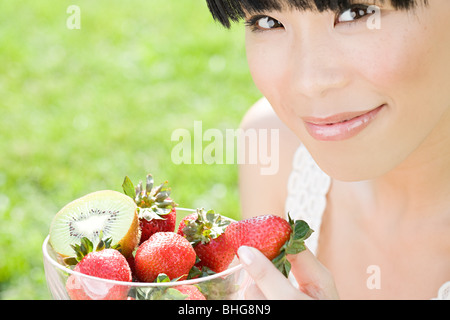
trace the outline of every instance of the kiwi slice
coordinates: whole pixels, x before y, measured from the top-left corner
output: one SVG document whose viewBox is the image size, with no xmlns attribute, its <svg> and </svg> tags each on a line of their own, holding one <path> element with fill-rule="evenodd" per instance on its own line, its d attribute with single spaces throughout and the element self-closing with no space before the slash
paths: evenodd
<svg viewBox="0 0 450 320">
<path fill-rule="evenodd" d="M 124 256 L 129 257 L 135 248 L 139 244 L 140 236 L 139 221 L 137 213 L 137 206 L 131 198 L 119 192 L 110 190 L 104 190 L 91 193 L 71 202 L 65 206 L 55 215 L 50 228 L 50 242 L 55 251 L 65 257 L 74 255 L 74 250 L 70 245 L 80 244 L 82 238 L 87 237 L 96 246 L 101 239 L 112 238 L 112 244 L 120 244 L 119 248 Z"/>
</svg>

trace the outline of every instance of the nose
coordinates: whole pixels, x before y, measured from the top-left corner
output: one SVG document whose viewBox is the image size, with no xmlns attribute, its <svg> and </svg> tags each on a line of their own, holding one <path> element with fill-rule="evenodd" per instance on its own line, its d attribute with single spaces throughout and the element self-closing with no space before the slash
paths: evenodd
<svg viewBox="0 0 450 320">
<path fill-rule="evenodd" d="M 322 98 L 332 91 L 338 89 L 345 87 L 349 81 L 349 70 L 345 66 L 345 58 L 333 44 L 333 39 L 313 37 L 304 37 L 301 41 L 297 41 L 298 45 L 294 45 L 291 57 L 292 74 L 294 87 L 300 94 L 310 98 Z"/>
</svg>

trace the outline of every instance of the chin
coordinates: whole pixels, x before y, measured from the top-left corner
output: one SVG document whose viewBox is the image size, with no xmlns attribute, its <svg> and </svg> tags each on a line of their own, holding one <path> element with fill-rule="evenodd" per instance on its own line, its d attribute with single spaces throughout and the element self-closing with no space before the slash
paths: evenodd
<svg viewBox="0 0 450 320">
<path fill-rule="evenodd" d="M 352 166 L 335 164 L 331 165 L 323 165 L 319 162 L 317 162 L 320 168 L 328 175 L 333 179 L 345 182 L 355 182 L 367 180 L 371 180 L 383 175 L 384 173 L 374 172 L 372 168 L 359 165 L 360 166 Z"/>
<path fill-rule="evenodd" d="M 384 175 L 395 168 L 405 158 L 400 156 L 397 152 L 382 151 L 372 144 L 346 143 L 327 143 L 323 144 L 313 143 L 309 145 L 304 144 L 320 168 L 328 175 L 334 179 L 347 182 L 352 182 L 375 179 Z"/>
</svg>

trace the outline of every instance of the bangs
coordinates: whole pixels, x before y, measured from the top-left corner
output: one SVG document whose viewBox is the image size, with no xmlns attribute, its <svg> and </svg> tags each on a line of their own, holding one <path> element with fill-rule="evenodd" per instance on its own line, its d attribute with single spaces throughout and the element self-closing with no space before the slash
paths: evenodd
<svg viewBox="0 0 450 320">
<path fill-rule="evenodd" d="M 296 9 L 301 11 L 306 10 L 313 10 L 321 12 L 329 10 L 334 11 L 345 8 L 357 1 L 353 0 L 206 0 L 214 19 L 218 21 L 227 28 L 230 28 L 232 22 L 237 22 L 245 17 L 245 12 L 253 14 L 255 13 L 274 10 L 279 11 L 285 9 Z M 385 0 L 391 2 L 395 9 L 409 9 L 415 6 L 419 2 L 427 3 L 427 0 Z M 371 1 L 374 2 L 383 3 L 386 1 L 384 0 Z"/>
</svg>

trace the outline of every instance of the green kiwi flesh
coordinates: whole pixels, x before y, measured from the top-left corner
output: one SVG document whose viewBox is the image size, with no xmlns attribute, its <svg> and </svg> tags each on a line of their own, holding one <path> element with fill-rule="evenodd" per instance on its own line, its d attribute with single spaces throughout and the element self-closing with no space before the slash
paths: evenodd
<svg viewBox="0 0 450 320">
<path fill-rule="evenodd" d="M 98 243 L 101 234 L 103 239 L 112 238 L 112 244 L 121 244 L 120 249 L 125 256 L 129 256 L 137 245 L 140 238 L 139 225 L 137 214 L 137 207 L 133 199 L 120 192 L 109 190 L 104 190 L 91 193 L 71 202 L 65 206 L 55 215 L 50 228 L 50 243 L 55 251 L 64 256 L 74 256 L 74 251 L 71 245 L 80 243 L 81 238 L 86 237 L 90 239 L 95 247 Z"/>
</svg>

